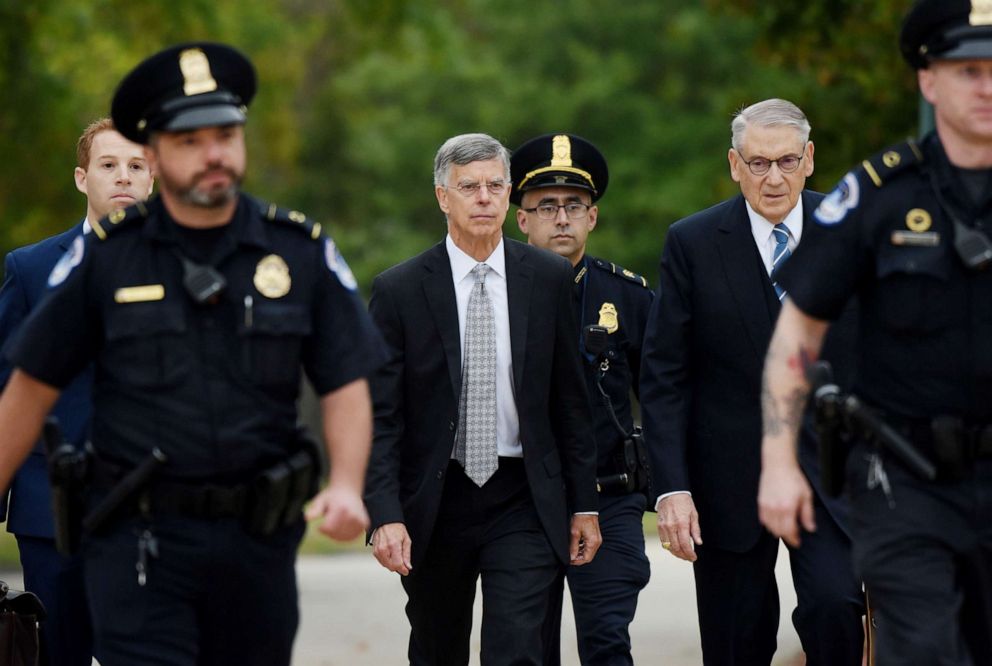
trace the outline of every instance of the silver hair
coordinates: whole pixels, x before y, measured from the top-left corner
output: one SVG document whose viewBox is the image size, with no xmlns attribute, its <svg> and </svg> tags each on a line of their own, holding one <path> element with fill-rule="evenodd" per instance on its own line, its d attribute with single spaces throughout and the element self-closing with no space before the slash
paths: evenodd
<svg viewBox="0 0 992 666">
<path fill-rule="evenodd" d="M 774 98 L 759 102 L 743 108 L 735 113 L 731 124 L 733 148 L 739 152 L 742 150 L 745 131 L 749 126 L 764 127 L 793 127 L 799 135 L 804 146 L 809 138 L 811 127 L 809 122 L 802 110 L 793 103 L 782 99 Z"/>
<path fill-rule="evenodd" d="M 510 153 L 499 141 L 488 135 L 480 133 L 458 135 L 448 139 L 439 149 L 434 160 L 434 182 L 436 186 L 446 186 L 453 165 L 463 166 L 472 162 L 499 159 L 503 161 L 505 181 L 510 182 Z"/>
</svg>

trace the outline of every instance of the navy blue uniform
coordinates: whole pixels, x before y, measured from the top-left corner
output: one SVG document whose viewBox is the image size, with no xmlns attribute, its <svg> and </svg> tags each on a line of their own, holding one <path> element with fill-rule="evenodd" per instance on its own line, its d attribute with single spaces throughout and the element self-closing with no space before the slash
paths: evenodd
<svg viewBox="0 0 992 666">
<path fill-rule="evenodd" d="M 579 656 L 583 665 L 606 665 L 633 664 L 628 626 L 635 616 L 638 594 L 649 581 L 650 569 L 645 550 L 642 517 L 648 502 L 643 493 L 621 494 L 605 491 L 600 494 L 599 520 L 603 543 L 592 563 L 579 567 L 568 567 L 567 575 L 576 624 Z M 579 332 L 589 325 L 598 324 L 607 327 L 607 347 L 603 354 L 609 366 L 602 377 L 602 387 L 610 398 L 617 419 L 627 433 L 633 430 L 631 391 L 637 392 L 643 334 L 653 295 L 644 278 L 604 260 L 586 256 L 575 268 L 574 304 L 579 315 Z M 585 376 L 593 409 L 592 413 L 597 445 L 597 478 L 604 478 L 621 472 L 615 460 L 621 451 L 622 437 L 609 415 L 607 405 L 597 386 L 600 362 L 587 353 L 582 343 Z M 561 605 L 561 592 L 559 588 L 556 604 Z M 557 646 L 556 634 L 548 638 Z"/>
<path fill-rule="evenodd" d="M 988 614 L 981 622 L 980 641 L 969 646 L 962 636 L 960 618 L 992 605 L 992 458 L 992 272 L 968 270 L 956 252 L 952 213 L 968 228 L 990 230 L 987 220 L 992 212 L 987 174 L 964 174 L 949 163 L 937 135 L 929 135 L 920 146 L 908 142 L 879 154 L 851 172 L 815 212 L 814 243 L 805 240 L 778 277 L 798 307 L 812 318 L 836 319 L 851 296 L 857 295 L 860 306 L 860 355 L 855 392 L 909 439 L 914 447 L 935 462 L 947 457 L 948 448 L 939 446 L 935 419 L 946 416 L 961 420 L 943 440 L 957 450 L 957 466 L 944 459 L 937 482 L 921 481 L 891 455 L 860 443 L 848 459 L 848 487 L 851 499 L 854 559 L 878 615 L 878 664 L 988 664 Z M 963 185 L 965 179 L 981 175 L 984 193 L 976 199 Z"/>
<path fill-rule="evenodd" d="M 209 484 L 224 489 L 247 483 L 288 455 L 295 443 L 301 366 L 320 396 L 370 374 L 381 358 L 380 339 L 355 290 L 355 281 L 332 241 L 299 213 L 287 213 L 242 194 L 230 225 L 198 231 L 176 225 L 158 197 L 94 224 L 94 234 L 78 238 L 48 278 L 55 289 L 25 323 L 8 353 L 13 364 L 42 382 L 62 388 L 91 361 L 94 365 L 92 444 L 103 468 L 133 469 L 157 446 L 169 458 L 146 490 L 149 499 L 83 541 L 83 553 L 99 658 L 103 664 L 288 664 L 298 618 L 293 563 L 304 528 L 302 517 L 264 537 L 248 534 L 236 510 L 228 517 L 206 505 L 198 513 L 157 502 L 159 485 L 197 489 Z M 228 283 L 216 302 L 198 306 L 183 287 L 183 259 L 213 266 Z M 148 582 L 141 586 L 134 571 L 145 530 L 158 542 L 147 554 Z M 90 505 L 110 486 L 96 482 Z"/>
</svg>

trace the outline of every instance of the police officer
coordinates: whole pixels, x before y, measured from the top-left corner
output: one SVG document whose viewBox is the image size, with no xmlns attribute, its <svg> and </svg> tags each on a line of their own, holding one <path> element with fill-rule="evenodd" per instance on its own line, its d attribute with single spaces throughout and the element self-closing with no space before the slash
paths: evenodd
<svg viewBox="0 0 992 666">
<path fill-rule="evenodd" d="M 765 367 L 763 466 L 759 494 L 760 518 L 770 531 L 795 544 L 801 531 L 814 529 L 810 490 L 794 459 L 798 409 L 810 389 L 802 371 L 806 360 L 816 357 L 825 330 L 854 293 L 859 297 L 862 348 L 855 394 L 902 437 L 866 437 L 864 428 L 855 433 L 859 440 L 848 459 L 847 478 L 853 513 L 854 558 L 876 610 L 878 621 L 877 664 L 992 664 L 988 643 L 992 564 L 992 274 L 988 269 L 992 249 L 992 4 L 962 0 L 921 0 L 908 13 L 901 32 L 902 55 L 917 72 L 921 93 L 935 108 L 936 131 L 918 143 L 901 143 L 870 158 L 848 174 L 815 213 L 817 242 L 804 241 L 778 278 L 790 294 L 778 322 Z M 906 442 L 910 456 L 892 443 Z M 923 456 L 923 464 L 913 463 L 912 452 Z M 936 469 L 931 481 L 927 463 Z"/>
<path fill-rule="evenodd" d="M 314 454 L 298 431 L 296 406 L 302 366 L 319 394 L 331 471 L 329 484 L 312 503 L 308 515 L 321 518 L 320 530 L 337 539 L 355 538 L 368 523 L 360 498 L 370 442 L 371 411 L 366 378 L 380 360 L 379 338 L 358 297 L 354 278 L 334 245 L 314 222 L 238 191 L 245 169 L 244 123 L 256 85 L 254 69 L 244 54 L 222 44 L 195 43 L 171 47 L 144 60 L 120 83 L 111 106 L 115 127 L 127 138 L 145 146 L 145 156 L 160 185 L 160 196 L 92 222 L 92 234 L 77 236 L 48 279 L 50 293 L 6 350 L 16 368 L 0 400 L 0 488 L 26 455 L 60 389 L 91 361 L 94 365 L 92 448 L 82 553 L 99 659 L 104 666 L 143 664 L 289 664 L 298 617 L 294 559 L 304 528 L 301 506 L 317 480 Z"/>
<path fill-rule="evenodd" d="M 600 526 L 604 542 L 594 562 L 582 567 L 569 567 L 567 574 L 576 624 L 579 654 L 582 664 L 632 664 L 628 626 L 633 619 L 640 590 L 647 584 L 650 573 L 645 551 L 642 517 L 647 504 L 646 462 L 640 454 L 631 412 L 630 390 L 637 391 L 643 333 L 653 294 L 644 278 L 613 263 L 586 255 L 586 241 L 598 220 L 598 201 L 608 186 L 608 164 L 598 149 L 584 138 L 569 134 L 548 134 L 528 140 L 514 152 L 511 160 L 512 202 L 517 205 L 517 224 L 532 245 L 548 249 L 570 260 L 574 268 L 574 304 L 580 324 L 578 332 L 587 385 L 592 401 L 597 450 L 600 497 Z M 548 621 L 549 661 L 557 664 L 562 592 L 559 585 L 555 609 Z"/>
</svg>

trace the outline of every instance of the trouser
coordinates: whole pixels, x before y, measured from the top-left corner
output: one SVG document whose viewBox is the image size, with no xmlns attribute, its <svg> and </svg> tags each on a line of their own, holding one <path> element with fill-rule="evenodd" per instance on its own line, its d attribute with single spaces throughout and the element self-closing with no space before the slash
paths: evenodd
<svg viewBox="0 0 992 666">
<path fill-rule="evenodd" d="M 83 545 L 86 585 L 92 613 L 97 653 L 102 666 L 288 666 L 299 616 L 294 563 L 297 548 L 305 527 L 302 521 L 262 538 L 247 534 L 238 519 L 207 520 L 168 515 L 155 517 L 150 523 L 137 518 L 120 521 L 103 533 L 85 538 Z M 139 535 L 148 527 L 157 541 L 158 557 L 149 556 L 146 585 L 139 585 L 135 567 L 139 554 Z"/>
<path fill-rule="evenodd" d="M 402 581 L 408 596 L 406 611 L 411 625 L 409 660 L 414 666 L 460 666 L 468 664 L 473 605 L 478 581 L 481 575 L 483 610 L 481 637 L 481 664 L 485 666 L 542 664 L 541 623 L 547 612 L 550 589 L 562 567 L 538 518 L 521 459 L 500 458 L 499 468 L 481 489 L 466 477 L 458 462 L 449 463 L 440 508 L 429 544 L 423 558 Z"/>
<path fill-rule="evenodd" d="M 634 618 L 639 594 L 650 578 L 650 565 L 645 553 L 643 522 L 645 499 L 640 493 L 619 496 L 600 498 L 599 521 L 603 542 L 593 562 L 579 567 L 571 566 L 567 568 L 567 579 L 575 620 L 578 652 L 583 666 L 624 666 L 633 664 L 629 627 Z M 563 580 L 559 579 L 554 590 L 548 617 L 545 622 L 546 666 L 560 665 L 560 638 Z"/>
<path fill-rule="evenodd" d="M 24 589 L 37 595 L 46 609 L 46 618 L 40 625 L 41 666 L 90 666 L 93 654 L 92 632 L 84 588 L 82 559 L 77 555 L 67 559 L 56 551 L 54 539 L 16 535 L 24 581 Z"/>
<path fill-rule="evenodd" d="M 967 666 L 992 663 L 989 635 L 992 630 L 992 476 L 992 460 L 976 461 L 968 478 L 953 482 L 927 482 L 917 478 L 895 461 L 883 458 L 883 468 L 891 488 L 888 498 L 880 483 L 869 489 L 867 484 L 870 450 L 863 446 L 855 447 L 848 461 L 848 490 L 851 498 L 855 564 L 868 589 L 877 621 L 876 666 Z"/>
<path fill-rule="evenodd" d="M 769 666 L 776 650 L 780 604 L 775 572 L 780 541 L 764 531 L 756 545 L 742 554 L 705 544 L 697 549 L 698 558 L 694 567 L 701 640 L 704 662 L 708 666 Z M 817 497 L 815 504 L 817 532 L 803 534 L 801 547 L 789 550 L 793 581 L 796 587 L 797 605 L 792 617 L 810 666 L 859 666 L 862 660 L 864 635 L 862 621 L 864 603 L 860 584 L 851 565 L 850 542 Z"/>
</svg>

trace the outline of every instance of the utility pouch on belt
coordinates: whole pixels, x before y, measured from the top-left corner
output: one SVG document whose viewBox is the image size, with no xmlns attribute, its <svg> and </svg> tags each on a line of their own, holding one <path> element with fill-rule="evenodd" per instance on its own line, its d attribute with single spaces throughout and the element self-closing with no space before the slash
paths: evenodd
<svg viewBox="0 0 992 666">
<path fill-rule="evenodd" d="M 84 500 L 83 493 L 89 470 L 89 454 L 84 450 L 80 450 L 63 439 L 56 418 L 50 416 L 44 424 L 43 437 L 47 454 L 54 522 L 54 534 L 56 549 L 62 556 L 70 556 L 78 549 L 82 531 Z"/>
<path fill-rule="evenodd" d="M 5 582 L 0 581 L 0 664 L 11 666 L 34 666 L 39 663 L 39 642 L 38 623 L 46 618 L 46 611 L 37 596 L 33 593 L 12 591 Z"/>
</svg>

